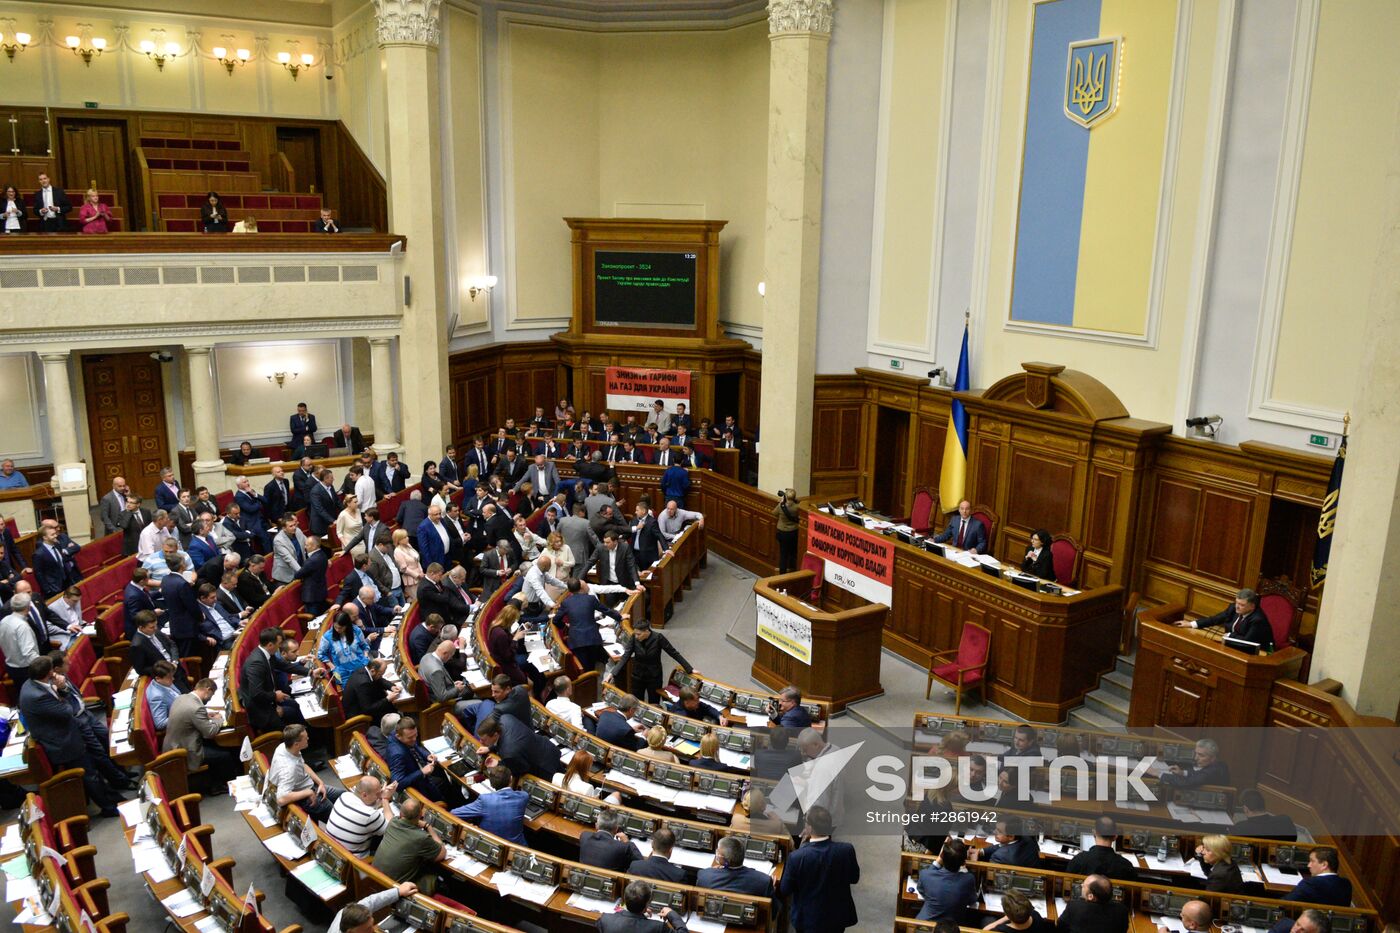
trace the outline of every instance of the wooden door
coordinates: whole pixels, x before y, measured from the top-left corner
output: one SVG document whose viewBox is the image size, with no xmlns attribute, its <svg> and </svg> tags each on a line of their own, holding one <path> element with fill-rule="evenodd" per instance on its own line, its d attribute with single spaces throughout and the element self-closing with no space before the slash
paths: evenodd
<svg viewBox="0 0 1400 933">
<path fill-rule="evenodd" d="M 97 189 L 115 191 L 128 223 L 124 229 L 132 229 L 134 203 L 131 196 L 126 120 L 92 120 L 80 118 L 65 118 L 60 121 L 60 174 L 55 183 L 65 189 L 75 205 L 81 202 L 84 193 L 95 180 Z"/>
<path fill-rule="evenodd" d="M 277 131 L 277 148 L 288 160 L 295 174 L 295 186 L 298 192 L 323 191 L 319 142 L 319 130 L 312 128 L 297 128 L 279 127 Z"/>
<path fill-rule="evenodd" d="M 144 352 L 118 354 L 90 355 L 83 357 L 85 393 L 93 460 L 93 472 L 99 493 L 109 491 L 111 477 L 125 476 L 130 486 L 144 497 L 152 496 L 162 469 L 170 463 L 161 364 Z"/>
</svg>

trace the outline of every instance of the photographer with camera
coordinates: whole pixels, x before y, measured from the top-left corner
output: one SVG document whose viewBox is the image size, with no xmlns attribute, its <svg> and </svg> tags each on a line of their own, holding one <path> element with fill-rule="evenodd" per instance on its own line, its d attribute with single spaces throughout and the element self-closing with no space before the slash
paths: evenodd
<svg viewBox="0 0 1400 933">
<path fill-rule="evenodd" d="M 785 574 L 797 569 L 797 552 L 799 512 L 797 506 L 797 495 L 795 489 L 789 488 L 778 492 L 779 501 L 773 511 L 776 522 L 776 536 L 779 549 L 779 561 L 778 574 Z"/>
</svg>

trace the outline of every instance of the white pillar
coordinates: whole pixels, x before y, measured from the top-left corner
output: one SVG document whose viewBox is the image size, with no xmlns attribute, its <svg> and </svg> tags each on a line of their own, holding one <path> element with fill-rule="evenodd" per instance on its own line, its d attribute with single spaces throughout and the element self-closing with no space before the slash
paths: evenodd
<svg viewBox="0 0 1400 933">
<path fill-rule="evenodd" d="M 374 0 L 387 103 L 386 136 L 388 215 L 390 231 L 408 237 L 402 270 L 411 280 L 411 305 L 405 306 L 399 339 L 402 445 L 416 462 L 440 456 L 447 438 L 448 408 L 443 402 L 447 379 L 447 298 L 445 288 L 444 194 L 442 189 L 439 52 L 441 0 Z M 378 447 L 380 426 L 375 423 Z"/>
<path fill-rule="evenodd" d="M 1373 269 L 1361 360 L 1353 361 L 1363 378 L 1358 380 L 1346 460 L 1335 521 L 1328 573 L 1321 600 L 1312 671 L 1313 678 L 1334 678 L 1343 684 L 1342 696 L 1362 714 L 1395 718 L 1400 712 L 1400 626 L 1396 625 L 1396 606 L 1400 596 L 1400 470 L 1395 453 L 1400 449 L 1400 418 L 1396 418 L 1395 399 L 1400 389 L 1400 223 L 1400 150 L 1393 149 L 1382 200 L 1385 233 Z"/>
<path fill-rule="evenodd" d="M 207 486 L 214 494 L 228 488 L 225 466 L 219 455 L 215 414 L 211 346 L 186 346 L 185 351 L 188 367 L 191 412 L 194 429 L 194 459 L 193 468 L 196 485 Z"/>
<path fill-rule="evenodd" d="M 760 462 L 760 489 L 793 487 L 802 495 L 809 489 L 819 272 L 823 159 L 828 51 L 832 21 L 832 0 L 769 0 L 770 54 L 767 191 L 765 235 L 765 283 L 763 361 L 760 419 L 763 438 Z"/>
<path fill-rule="evenodd" d="M 372 411 L 375 437 L 374 449 L 381 455 L 400 450 L 397 439 L 392 366 L 392 342 L 390 338 L 377 337 L 368 339 L 371 358 Z"/>
<path fill-rule="evenodd" d="M 40 353 L 44 367 L 49 436 L 54 465 L 53 485 L 63 503 L 67 534 L 80 543 L 91 539 L 91 521 L 88 490 L 89 480 L 87 465 L 80 460 L 69 370 L 69 352 Z"/>
</svg>

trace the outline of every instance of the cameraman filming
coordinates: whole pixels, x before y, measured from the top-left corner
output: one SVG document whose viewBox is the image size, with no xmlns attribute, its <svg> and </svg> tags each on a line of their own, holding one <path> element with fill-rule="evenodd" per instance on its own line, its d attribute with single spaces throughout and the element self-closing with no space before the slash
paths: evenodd
<svg viewBox="0 0 1400 933">
<path fill-rule="evenodd" d="M 779 500 L 773 511 L 776 522 L 776 536 L 779 549 L 779 561 L 778 574 L 785 574 L 797 569 L 797 550 L 799 519 L 796 491 L 792 487 L 778 492 Z"/>
</svg>

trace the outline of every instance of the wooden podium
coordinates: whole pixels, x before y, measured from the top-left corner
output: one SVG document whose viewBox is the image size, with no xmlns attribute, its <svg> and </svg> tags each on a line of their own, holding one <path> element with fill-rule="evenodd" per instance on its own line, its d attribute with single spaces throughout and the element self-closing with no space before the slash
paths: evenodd
<svg viewBox="0 0 1400 933">
<path fill-rule="evenodd" d="M 814 577 L 813 571 L 807 570 L 756 580 L 754 591 L 759 600 L 755 657 L 751 670 L 752 678 L 776 691 L 790 684 L 798 687 L 806 698 L 830 702 L 832 712 L 843 710 L 848 703 L 883 693 L 879 678 L 883 626 L 890 609 L 882 604 L 870 604 L 837 612 L 826 612 L 797 597 L 809 597 Z M 770 633 L 780 628 L 781 632 L 765 637 L 765 619 Z M 810 662 L 796 655 L 810 655 Z M 786 649 L 774 641 L 785 641 Z"/>
<path fill-rule="evenodd" d="M 1270 696 L 1275 681 L 1296 678 L 1307 652 L 1292 646 L 1268 655 L 1252 656 L 1228 647 L 1210 632 L 1179 628 L 1158 619 L 1181 619 L 1182 606 L 1154 610 L 1157 619 L 1140 618 L 1139 640 L 1128 721 L 1130 727 L 1161 726 L 1171 728 L 1266 726 Z"/>
</svg>

